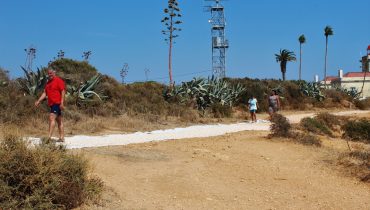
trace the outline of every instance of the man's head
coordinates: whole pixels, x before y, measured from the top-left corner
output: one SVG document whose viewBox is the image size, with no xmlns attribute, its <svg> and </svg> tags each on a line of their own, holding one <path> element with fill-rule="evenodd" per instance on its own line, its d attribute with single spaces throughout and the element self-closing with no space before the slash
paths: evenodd
<svg viewBox="0 0 370 210">
<path fill-rule="evenodd" d="M 48 70 L 48 74 L 49 80 L 51 80 L 55 77 L 56 73 L 56 72 L 53 68 L 49 68 Z"/>
</svg>

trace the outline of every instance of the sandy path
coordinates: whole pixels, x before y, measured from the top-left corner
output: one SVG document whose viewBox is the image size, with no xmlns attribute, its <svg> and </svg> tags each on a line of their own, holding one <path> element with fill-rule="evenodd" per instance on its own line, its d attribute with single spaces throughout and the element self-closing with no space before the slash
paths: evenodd
<svg viewBox="0 0 370 210">
<path fill-rule="evenodd" d="M 113 147 L 89 148 L 82 150 L 95 166 L 95 173 L 103 179 L 110 191 L 104 195 L 106 209 L 370 209 L 370 187 L 353 179 L 342 175 L 327 162 L 333 159 L 332 155 L 324 150 L 288 143 L 267 140 L 263 137 L 267 132 L 248 131 L 209 138 L 195 139 L 186 139 L 178 141 L 154 142 Z"/>
<path fill-rule="evenodd" d="M 125 145 L 133 143 L 141 143 L 155 141 L 171 140 L 189 138 L 210 137 L 223 135 L 227 133 L 233 133 L 243 131 L 250 131 L 254 130 L 265 131 L 269 130 L 270 124 L 267 120 L 259 120 L 258 123 L 245 122 L 233 124 L 200 125 L 191 126 L 189 127 L 163 130 L 159 130 L 148 132 L 139 132 L 127 134 L 115 134 L 100 136 L 86 136 L 80 135 L 76 136 L 66 137 L 65 145 L 70 149 L 78 148 L 95 147 L 110 146 Z M 304 114 L 298 114 L 288 115 L 287 117 L 291 123 L 297 123 L 304 117 L 313 116 L 315 113 L 306 113 Z M 333 114 L 344 115 L 351 115 L 367 113 L 370 111 L 352 110 L 354 111 L 346 111 L 335 113 Z M 31 138 L 32 141 L 36 142 L 40 139 Z"/>
</svg>

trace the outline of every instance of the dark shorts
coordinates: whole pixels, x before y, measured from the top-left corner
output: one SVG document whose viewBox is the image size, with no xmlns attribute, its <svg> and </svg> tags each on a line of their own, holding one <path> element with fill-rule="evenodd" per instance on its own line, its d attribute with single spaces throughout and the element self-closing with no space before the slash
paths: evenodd
<svg viewBox="0 0 370 210">
<path fill-rule="evenodd" d="M 60 108 L 60 104 L 55 104 L 51 106 L 50 109 L 50 113 L 56 114 L 58 116 L 62 115 L 61 109 Z"/>
<path fill-rule="evenodd" d="M 250 113 L 256 113 L 256 110 L 254 109 L 250 110 L 249 109 Z"/>
<path fill-rule="evenodd" d="M 272 113 L 274 113 L 279 111 L 278 107 L 272 106 L 269 107 L 269 112 Z"/>
</svg>

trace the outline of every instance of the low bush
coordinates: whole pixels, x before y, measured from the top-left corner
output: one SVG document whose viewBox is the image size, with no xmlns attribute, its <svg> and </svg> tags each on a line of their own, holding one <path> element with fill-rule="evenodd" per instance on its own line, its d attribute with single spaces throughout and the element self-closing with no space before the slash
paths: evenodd
<svg viewBox="0 0 370 210">
<path fill-rule="evenodd" d="M 370 108 L 370 98 L 366 98 L 368 99 L 360 100 L 355 100 L 354 103 L 357 108 L 362 110 L 366 110 Z"/>
<path fill-rule="evenodd" d="M 280 114 L 277 114 L 277 113 L 273 115 L 271 121 L 272 123 L 270 127 L 271 132 L 270 136 L 273 137 L 290 137 L 290 132 L 291 126 L 287 118 Z"/>
<path fill-rule="evenodd" d="M 18 125 L 23 125 L 26 123 L 30 116 L 37 116 L 43 111 L 39 110 L 36 110 L 33 104 L 35 101 L 34 97 L 27 95 L 23 95 L 22 91 L 20 91 L 19 87 L 15 81 L 10 81 L 6 87 L 0 87 L 0 123 L 12 123 Z M 42 105 L 40 109 L 47 109 Z"/>
<path fill-rule="evenodd" d="M 360 181 L 369 182 L 370 184 L 370 149 L 363 148 L 359 150 L 355 150 L 347 153 L 343 153 L 339 158 L 339 163 L 344 166 L 347 171 L 352 174 L 360 178 L 362 180 Z"/>
<path fill-rule="evenodd" d="M 291 138 L 294 140 L 294 141 L 300 144 L 312 146 L 321 147 L 322 143 L 320 139 L 317 136 L 309 134 L 304 133 L 302 134 L 298 134 Z"/>
<path fill-rule="evenodd" d="M 346 100 L 351 101 L 352 99 L 352 98 L 343 92 L 339 90 L 335 89 L 324 89 L 324 93 L 327 98 L 331 98 L 333 103 L 339 104 L 341 101 L 342 100 Z"/>
<path fill-rule="evenodd" d="M 332 136 L 332 131 L 321 121 L 315 118 L 305 117 L 307 118 L 303 118 L 300 122 L 300 126 L 306 131 L 311 132 L 318 134 L 325 134 L 331 136 Z"/>
<path fill-rule="evenodd" d="M 212 104 L 211 107 L 212 112 L 215 118 L 219 118 L 230 117 L 232 116 L 232 108 L 230 106 L 218 104 Z"/>
<path fill-rule="evenodd" d="M 370 143 L 370 121 L 366 119 L 363 119 L 359 120 L 353 120 L 349 121 L 342 126 L 342 128 L 344 131 L 343 137 L 349 139 L 353 141 L 361 141 L 366 143 Z"/>
<path fill-rule="evenodd" d="M 333 130 L 337 129 L 337 127 L 342 125 L 344 122 L 344 118 L 339 116 L 337 116 L 326 112 L 324 113 L 320 113 L 314 118 L 317 119 L 320 123 L 321 121 L 324 125 Z"/>
<path fill-rule="evenodd" d="M 291 126 L 287 118 L 279 114 L 274 114 L 272 117 L 271 121 L 272 123 L 270 128 L 271 130 L 271 134 L 270 132 L 269 137 L 284 137 L 289 139 L 289 141 L 305 145 L 315 146 L 320 147 L 321 145 L 321 141 L 317 136 L 305 133 L 303 133 L 291 131 Z"/>
<path fill-rule="evenodd" d="M 21 137 L 13 133 L 9 133 L 4 135 L 0 145 L 0 209 L 69 209 L 77 207 L 86 201 L 98 199 L 103 189 L 103 184 L 101 180 L 97 178 L 91 178 L 88 174 L 88 162 L 81 156 L 71 154 L 62 146 L 58 146 L 53 143 L 49 143 L 44 140 L 42 144 L 32 147 L 25 142 Z"/>
</svg>

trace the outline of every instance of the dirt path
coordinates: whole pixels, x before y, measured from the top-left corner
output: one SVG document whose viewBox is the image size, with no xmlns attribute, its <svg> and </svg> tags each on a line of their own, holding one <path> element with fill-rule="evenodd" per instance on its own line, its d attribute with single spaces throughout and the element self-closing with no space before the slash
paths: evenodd
<svg viewBox="0 0 370 210">
<path fill-rule="evenodd" d="M 332 154 L 325 150 L 265 139 L 267 132 L 261 131 L 246 131 L 242 132 L 209 138 L 186 139 L 178 141 L 155 142 L 112 147 L 88 148 L 82 150 L 95 166 L 95 173 L 104 180 L 109 190 L 104 195 L 106 209 L 370 209 L 370 186 L 359 182 L 353 178 L 343 176 L 329 163 L 333 158 Z"/>
<path fill-rule="evenodd" d="M 265 120 L 261 120 L 257 123 L 244 122 L 232 124 L 197 125 L 183 128 L 179 128 L 146 132 L 140 132 L 125 134 L 115 134 L 100 136 L 85 136 L 79 135 L 68 137 L 66 137 L 65 145 L 70 149 L 79 148 L 108 146 L 121 145 L 125 145 L 133 143 L 141 143 L 153 141 L 158 141 L 180 139 L 188 138 L 209 137 L 223 135 L 227 133 L 233 133 L 243 131 L 249 131 L 253 130 L 258 131 L 268 131 L 270 126 L 270 122 Z M 296 114 L 286 115 L 290 122 L 297 123 L 304 117 L 312 116 L 316 113 L 306 113 L 302 114 Z M 340 115 L 351 115 L 369 113 L 369 111 L 351 110 L 353 111 L 343 111 L 334 113 Z M 32 140 L 36 142 L 40 140 L 36 139 Z"/>
</svg>

